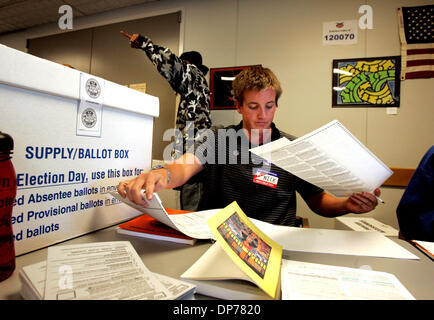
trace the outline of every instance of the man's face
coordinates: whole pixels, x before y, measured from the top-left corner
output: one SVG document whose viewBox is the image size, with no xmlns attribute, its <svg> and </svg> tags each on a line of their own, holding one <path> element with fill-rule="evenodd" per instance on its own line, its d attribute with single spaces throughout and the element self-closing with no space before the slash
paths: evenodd
<svg viewBox="0 0 434 320">
<path fill-rule="evenodd" d="M 261 135 L 263 129 L 269 129 L 274 118 L 274 114 L 277 109 L 276 98 L 276 93 L 274 89 L 269 88 L 260 91 L 256 90 L 246 90 L 244 93 L 244 100 L 242 106 L 237 106 L 237 110 L 242 116 L 243 124 L 243 128 L 247 130 L 250 134 L 252 129 L 258 129 Z"/>
</svg>

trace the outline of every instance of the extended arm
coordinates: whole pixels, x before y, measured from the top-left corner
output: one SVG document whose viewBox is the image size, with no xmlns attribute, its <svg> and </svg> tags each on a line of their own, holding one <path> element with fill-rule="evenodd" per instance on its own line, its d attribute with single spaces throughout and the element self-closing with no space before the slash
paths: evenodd
<svg viewBox="0 0 434 320">
<path fill-rule="evenodd" d="M 143 49 L 150 60 L 156 67 L 158 71 L 169 83 L 174 90 L 178 93 L 186 93 L 187 87 L 184 83 L 188 80 L 186 75 L 187 63 L 181 59 L 168 48 L 155 44 L 148 38 L 138 34 L 129 35 L 123 31 L 120 33 L 130 39 L 130 47 L 138 49 Z"/>
<path fill-rule="evenodd" d="M 170 171 L 170 181 L 168 181 L 168 171 L 165 169 L 152 170 L 142 174 L 132 179 L 120 182 L 118 186 L 118 192 L 123 197 L 127 196 L 133 202 L 140 205 L 144 205 L 145 201 L 142 199 L 140 191 L 145 188 L 146 192 L 146 196 L 148 200 L 152 199 L 154 192 L 158 192 L 162 190 L 174 188 L 182 185 L 203 169 L 202 165 L 194 154 L 186 153 L 184 155 L 175 161 L 164 166 Z"/>
<path fill-rule="evenodd" d="M 349 198 L 337 198 L 325 192 L 322 192 L 313 196 L 306 197 L 305 200 L 311 210 L 320 215 L 326 217 L 335 217 L 351 213 L 364 213 L 374 210 L 378 203 L 376 196 L 380 195 L 380 190 L 376 189 L 373 194 L 367 192 L 353 193 Z"/>
</svg>

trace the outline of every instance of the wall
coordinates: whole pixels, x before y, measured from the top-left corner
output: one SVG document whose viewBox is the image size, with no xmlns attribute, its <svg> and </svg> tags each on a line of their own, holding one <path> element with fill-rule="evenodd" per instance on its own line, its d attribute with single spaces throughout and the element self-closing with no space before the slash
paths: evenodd
<svg viewBox="0 0 434 320">
<path fill-rule="evenodd" d="M 220 67 L 255 64 L 261 64 L 274 70 L 281 82 L 284 90 L 275 120 L 278 127 L 289 133 L 300 136 L 334 119 L 338 119 L 384 162 L 390 166 L 415 168 L 426 150 L 433 144 L 434 131 L 433 92 L 434 80 L 408 80 L 401 83 L 401 105 L 397 115 L 387 115 L 384 108 L 331 109 L 331 67 L 332 59 L 396 55 L 400 54 L 396 9 L 400 6 L 422 5 L 433 3 L 427 0 L 386 0 L 380 1 L 334 0 L 325 2 L 314 0 L 270 0 L 266 1 L 248 0 L 180 0 L 175 2 L 163 0 L 132 9 L 113 12 L 86 19 L 83 23 L 113 23 L 120 19 L 132 19 L 139 14 L 156 14 L 182 7 L 184 14 L 184 21 L 181 42 L 186 50 L 198 50 L 203 54 L 205 63 L 210 67 Z M 359 20 L 358 8 L 363 4 L 372 5 L 374 17 L 374 28 L 370 30 L 359 30 L 359 43 L 349 46 L 322 46 L 322 22 L 338 20 Z M 387 202 L 368 214 L 398 229 L 395 210 L 404 190 L 382 187 L 382 198 Z M 333 228 L 333 220 L 320 217 L 312 213 L 301 200 L 299 204 L 299 214 L 309 218 L 311 227 Z M 214 123 L 228 124 L 238 122 L 240 118 L 234 111 L 213 111 L 212 116 Z M 0 38 L 0 42 L 24 49 L 25 37 L 19 34 Z M 48 32 L 40 29 L 31 32 Z"/>
<path fill-rule="evenodd" d="M 120 34 L 120 29 L 130 33 L 140 33 L 146 30 L 148 36 L 157 44 L 171 48 L 177 53 L 179 46 L 179 34 L 180 30 L 179 13 L 172 13 L 163 15 L 116 23 L 32 39 L 28 40 L 28 53 L 59 63 L 72 65 L 75 69 L 95 75 L 120 84 L 146 83 L 146 93 L 159 97 L 160 107 L 160 116 L 154 120 L 153 158 L 162 159 L 164 150 L 169 142 L 162 143 L 161 138 L 165 130 L 173 128 L 175 121 L 175 94 L 165 78 L 160 75 L 142 50 L 131 49 L 127 38 Z"/>
</svg>

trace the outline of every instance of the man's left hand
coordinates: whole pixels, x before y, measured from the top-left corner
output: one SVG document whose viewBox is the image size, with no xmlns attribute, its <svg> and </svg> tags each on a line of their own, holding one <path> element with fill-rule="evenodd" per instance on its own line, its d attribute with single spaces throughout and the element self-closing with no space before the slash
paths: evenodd
<svg viewBox="0 0 434 320">
<path fill-rule="evenodd" d="M 373 210 L 378 205 L 378 201 L 376 197 L 379 197 L 381 193 L 379 189 L 375 189 L 373 195 L 372 193 L 364 192 L 353 193 L 347 200 L 346 205 L 348 211 L 354 213 L 365 213 Z"/>
</svg>

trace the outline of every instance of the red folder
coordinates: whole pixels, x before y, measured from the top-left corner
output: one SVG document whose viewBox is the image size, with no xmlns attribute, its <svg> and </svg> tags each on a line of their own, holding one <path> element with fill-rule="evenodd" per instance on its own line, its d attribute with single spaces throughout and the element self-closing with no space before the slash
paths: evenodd
<svg viewBox="0 0 434 320">
<path fill-rule="evenodd" d="M 190 237 L 177 230 L 174 229 L 145 214 L 119 225 L 117 232 L 119 233 L 147 238 L 188 244 L 193 245 L 196 241 L 196 239 Z M 172 209 L 165 208 L 166 212 L 170 215 L 190 213 L 191 211 L 180 210 Z"/>
</svg>

